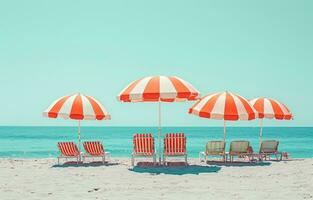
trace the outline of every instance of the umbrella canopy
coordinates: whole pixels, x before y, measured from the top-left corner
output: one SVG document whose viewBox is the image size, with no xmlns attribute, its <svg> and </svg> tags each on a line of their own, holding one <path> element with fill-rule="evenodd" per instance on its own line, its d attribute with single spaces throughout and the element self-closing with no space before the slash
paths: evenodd
<svg viewBox="0 0 313 200">
<path fill-rule="evenodd" d="M 77 94 L 66 96 L 60 98 L 54 102 L 44 111 L 43 115 L 46 117 L 52 118 L 56 118 L 60 117 L 65 119 L 84 120 L 103 120 L 110 119 L 110 116 L 106 110 L 101 104 L 101 103 L 92 97 L 77 93 Z"/>
<path fill-rule="evenodd" d="M 189 113 L 196 115 L 200 117 L 219 120 L 224 120 L 224 140 L 226 140 L 226 125 L 225 121 L 247 120 L 251 120 L 255 119 L 256 115 L 256 111 L 254 109 L 246 99 L 236 94 L 226 91 L 227 92 L 222 92 L 210 94 L 203 97 L 194 105 L 189 109 Z"/>
<path fill-rule="evenodd" d="M 80 120 L 107 120 L 111 118 L 106 110 L 101 104 L 101 103 L 92 97 L 78 93 L 71 95 L 62 97 L 58 99 L 49 106 L 43 113 L 44 117 L 55 118 L 59 118 L 78 120 L 78 137 L 79 149 L 80 147 Z"/>
<path fill-rule="evenodd" d="M 177 77 L 173 76 L 148 76 L 150 77 L 145 77 L 134 81 L 127 86 L 118 96 L 118 100 L 124 102 L 174 102 L 181 101 L 196 100 L 200 95 L 198 91 L 189 83 Z"/>
<path fill-rule="evenodd" d="M 257 98 L 250 100 L 250 103 L 255 109 L 258 113 L 258 118 L 260 118 L 260 144 L 260 146 L 262 142 L 263 126 L 263 119 L 265 118 L 269 119 L 284 120 L 289 120 L 293 119 L 293 115 L 292 114 L 286 106 L 280 102 L 274 99 L 259 97 L 261 98 Z"/>
<path fill-rule="evenodd" d="M 251 100 L 250 99 L 250 103 L 255 109 L 258 113 L 258 118 L 262 118 L 261 119 L 265 118 L 269 119 L 286 120 L 291 120 L 292 118 L 292 114 L 286 106 L 278 101 L 270 98 L 256 98 Z"/>
<path fill-rule="evenodd" d="M 158 119 L 159 123 L 158 128 L 159 152 L 159 156 L 161 156 L 161 102 L 172 102 L 191 101 L 195 100 L 199 98 L 200 94 L 191 84 L 175 76 L 149 76 L 134 81 L 127 86 L 118 96 L 118 100 L 122 102 L 159 102 L 158 112 Z M 159 161 L 161 161 L 161 157 L 159 157 Z"/>
</svg>

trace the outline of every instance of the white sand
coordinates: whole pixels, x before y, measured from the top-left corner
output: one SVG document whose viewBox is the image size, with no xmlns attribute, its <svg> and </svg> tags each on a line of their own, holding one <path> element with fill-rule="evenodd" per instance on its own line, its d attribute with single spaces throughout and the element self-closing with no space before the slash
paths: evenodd
<svg viewBox="0 0 313 200">
<path fill-rule="evenodd" d="M 0 199 L 5 200 L 12 199 L 16 200 L 53 199 L 157 199 L 243 199 L 313 199 L 313 159 L 298 160 L 294 161 L 271 162 L 270 165 L 258 166 L 231 166 L 207 167 L 203 164 L 199 166 L 161 168 L 135 168 L 136 172 L 130 170 L 129 159 L 114 159 L 110 161 L 119 164 L 106 166 L 53 167 L 56 161 L 55 159 L 22 160 L 10 159 L 0 159 Z M 189 162 L 199 165 L 198 161 L 195 159 Z M 139 170 L 146 170 L 152 173 L 140 173 Z M 160 174 L 156 174 L 152 172 L 165 172 Z M 176 172 L 183 175 L 175 175 Z"/>
</svg>

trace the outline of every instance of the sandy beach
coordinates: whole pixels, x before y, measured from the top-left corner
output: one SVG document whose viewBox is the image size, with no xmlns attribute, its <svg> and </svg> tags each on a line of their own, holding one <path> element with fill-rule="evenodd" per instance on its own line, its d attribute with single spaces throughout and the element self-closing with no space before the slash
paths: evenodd
<svg viewBox="0 0 313 200">
<path fill-rule="evenodd" d="M 269 162 L 257 165 L 244 164 L 218 165 L 211 165 L 199 164 L 198 159 L 189 159 L 190 166 L 186 167 L 169 167 L 165 168 L 153 167 L 136 167 L 132 169 L 128 158 L 112 158 L 110 163 L 104 166 L 99 164 L 89 164 L 77 166 L 73 165 L 56 166 L 56 159 L 0 159 L 0 194 L 1 200 L 30 199 L 124 199 L 234 199 L 313 199 L 313 159 L 305 159 L 289 161 L 273 162 Z"/>
</svg>

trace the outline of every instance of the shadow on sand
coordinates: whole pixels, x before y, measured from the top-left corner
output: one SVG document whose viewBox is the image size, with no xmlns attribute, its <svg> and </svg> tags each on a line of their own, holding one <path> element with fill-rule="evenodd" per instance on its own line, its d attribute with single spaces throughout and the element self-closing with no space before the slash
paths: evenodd
<svg viewBox="0 0 313 200">
<path fill-rule="evenodd" d="M 51 167 L 54 168 L 58 168 L 75 167 L 94 167 L 109 166 L 113 166 L 118 165 L 118 163 L 114 163 L 110 162 L 111 163 L 105 162 L 106 163 L 98 162 L 93 162 L 85 163 L 79 162 L 77 165 L 77 162 L 72 162 L 72 161 L 70 162 L 66 162 L 62 164 L 56 164 Z"/>
<path fill-rule="evenodd" d="M 171 163 L 170 162 L 168 166 L 154 166 L 150 164 L 144 163 L 139 163 L 133 168 L 128 170 L 130 171 L 138 173 L 148 173 L 156 175 L 162 174 L 179 175 L 191 174 L 198 175 L 202 173 L 215 173 L 217 172 L 222 168 L 218 166 L 211 166 L 191 165 L 187 165 L 186 167 L 184 163 L 179 163 L 175 162 L 177 163 Z"/>
<path fill-rule="evenodd" d="M 263 166 L 269 166 L 272 164 L 269 162 L 238 162 L 240 161 L 236 162 L 226 162 L 228 163 L 217 161 L 207 161 L 207 164 L 212 166 L 216 166 L 233 167 L 246 167 Z"/>
</svg>

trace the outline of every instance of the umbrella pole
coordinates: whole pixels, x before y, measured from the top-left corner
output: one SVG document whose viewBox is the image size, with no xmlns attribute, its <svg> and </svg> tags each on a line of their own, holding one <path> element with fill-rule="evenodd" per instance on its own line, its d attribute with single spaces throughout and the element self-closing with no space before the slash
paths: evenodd
<svg viewBox="0 0 313 200">
<path fill-rule="evenodd" d="M 161 103 L 159 100 L 158 113 L 158 133 L 159 147 L 158 146 L 159 150 L 159 164 L 161 164 Z"/>
<path fill-rule="evenodd" d="M 226 121 L 224 119 L 224 142 L 226 142 Z"/>
<path fill-rule="evenodd" d="M 263 119 L 261 119 L 260 122 L 260 128 L 259 141 L 260 144 L 259 144 L 261 148 L 262 141 L 263 129 Z"/>
<path fill-rule="evenodd" d="M 81 142 L 80 131 L 80 120 L 78 120 L 78 149 L 80 153 Z"/>
</svg>

